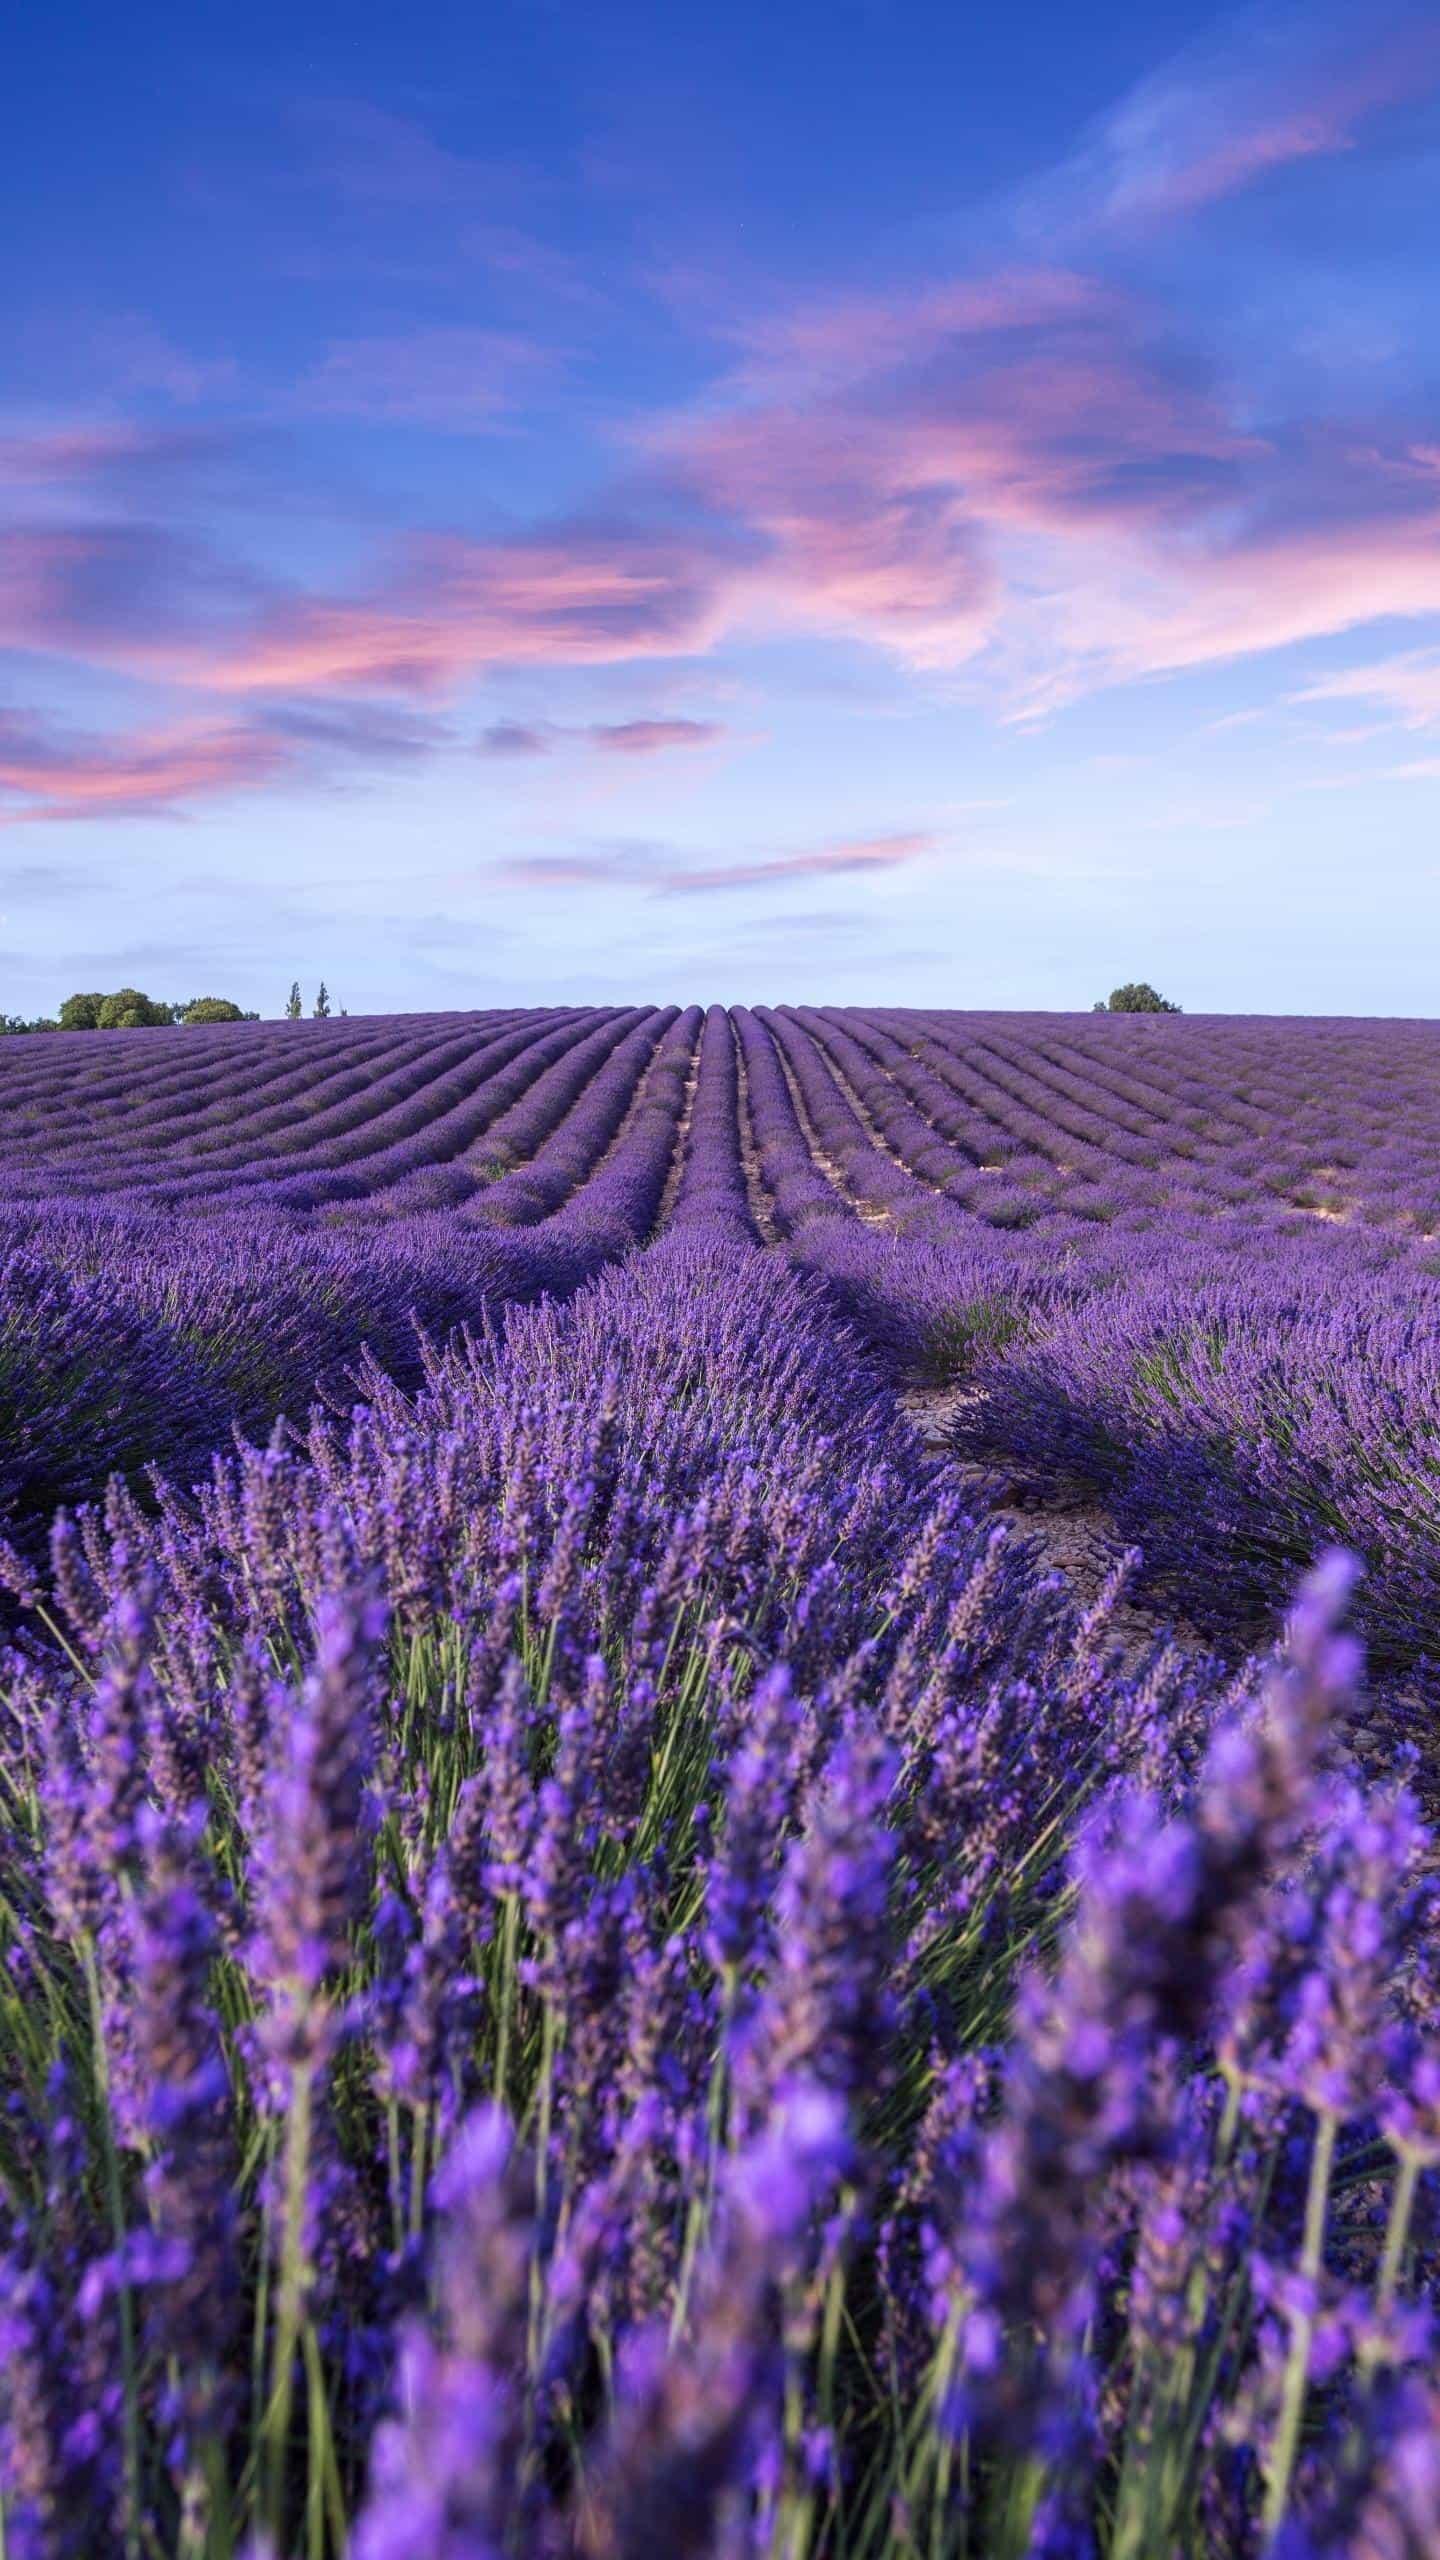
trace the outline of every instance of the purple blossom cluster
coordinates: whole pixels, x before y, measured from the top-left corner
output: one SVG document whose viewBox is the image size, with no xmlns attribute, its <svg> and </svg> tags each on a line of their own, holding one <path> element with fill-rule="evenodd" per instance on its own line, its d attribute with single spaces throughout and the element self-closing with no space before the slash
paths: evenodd
<svg viewBox="0 0 1440 2560">
<path fill-rule="evenodd" d="M 1356 2550 L 1392 2515 L 1421 2552 L 1440 2497 L 1429 2418 L 1440 2194 L 1440 2036 L 1433 1848 L 1404 1766 L 1368 1793 L 1346 1773 L 1361 1655 L 1343 1629 L 1355 1568 L 1337 1552 L 1306 1581 L 1276 1650 L 1231 1666 L 1155 1635 L 1127 1658 L 1114 1628 L 1124 1574 L 1085 1612 L 1022 1536 L 976 1512 L 951 1461 L 926 1451 L 823 1281 L 698 1214 L 576 1291 L 420 1346 L 417 1385 L 362 1363 L 359 1400 L 218 1454 L 190 1490 L 161 1479 L 58 1515 L 43 1565 L 10 1562 L 14 1626 L 0 1669 L 6 1863 L 0 2485 L 8 2550 L 31 2554 L 546 2554 Z"/>
<path fill-rule="evenodd" d="M 1427 1707 L 1440 1658 L 1434 1026 L 642 1006 L 50 1038 L 0 1066 L 0 2549 L 23 2560 L 510 2560 L 1072 2554 L 1359 2560 L 1440 2550 L 1440 1932 Z M 1087 1606 L 983 1488 L 1104 1506 L 1127 1551 Z M 1363 1642 L 1417 1737 L 1362 1784 Z"/>
</svg>

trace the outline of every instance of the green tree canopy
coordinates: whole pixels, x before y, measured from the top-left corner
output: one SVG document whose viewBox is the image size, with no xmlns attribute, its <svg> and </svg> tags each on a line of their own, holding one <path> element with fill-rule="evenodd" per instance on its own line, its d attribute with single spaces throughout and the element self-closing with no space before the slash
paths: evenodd
<svg viewBox="0 0 1440 2560">
<path fill-rule="evenodd" d="M 64 1029 L 92 1029 L 98 1027 L 100 1010 L 106 999 L 101 992 L 73 994 L 63 1001 L 59 1015 L 60 1027 Z"/>
<path fill-rule="evenodd" d="M 1163 998 L 1147 982 L 1132 982 L 1115 989 L 1110 995 L 1107 1007 L 1096 1007 L 1115 1013 L 1156 1013 L 1179 1014 L 1181 1007 Z"/>
<path fill-rule="evenodd" d="M 143 990 L 127 986 L 111 993 L 78 992 L 66 998 L 60 1009 L 58 1027 L 66 1030 L 168 1026 L 178 1022 L 226 1022 L 260 1018 L 254 1013 L 247 1014 L 233 1000 L 209 995 L 174 1004 L 150 998 Z M 24 1027 L 47 1028 L 56 1026 L 43 1022 Z"/>
<path fill-rule="evenodd" d="M 97 1020 L 98 1028 L 126 1028 L 168 1025 L 174 1019 L 170 1005 L 151 1000 L 144 992 L 132 987 L 125 987 L 105 997 L 100 1004 Z"/>
</svg>

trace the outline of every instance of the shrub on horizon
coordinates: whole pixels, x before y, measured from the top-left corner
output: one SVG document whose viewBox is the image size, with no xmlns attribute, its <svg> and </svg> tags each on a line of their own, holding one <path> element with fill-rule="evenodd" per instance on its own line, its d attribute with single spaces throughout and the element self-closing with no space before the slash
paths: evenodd
<svg viewBox="0 0 1440 2560">
<path fill-rule="evenodd" d="M 205 996 L 193 1000 L 183 1009 L 180 1019 L 187 1023 L 235 1022 L 247 1018 L 240 1007 L 231 1000 L 212 996 Z"/>
<path fill-rule="evenodd" d="M 1097 1003 L 1093 1010 L 1107 1010 L 1112 1013 L 1181 1013 L 1182 1007 L 1160 996 L 1154 988 L 1145 982 L 1130 982 L 1112 991 L 1107 1003 Z"/>
</svg>

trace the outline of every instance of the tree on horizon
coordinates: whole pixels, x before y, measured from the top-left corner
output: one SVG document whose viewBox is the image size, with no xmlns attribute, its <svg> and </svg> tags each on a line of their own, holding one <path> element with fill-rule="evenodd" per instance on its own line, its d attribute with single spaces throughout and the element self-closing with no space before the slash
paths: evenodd
<svg viewBox="0 0 1440 2560">
<path fill-rule="evenodd" d="M 1155 1013 L 1178 1014 L 1182 1010 L 1180 1006 L 1160 996 L 1155 989 L 1146 982 L 1129 982 L 1111 992 L 1108 1003 L 1098 1003 L 1094 1009 L 1118 1013 Z"/>
</svg>

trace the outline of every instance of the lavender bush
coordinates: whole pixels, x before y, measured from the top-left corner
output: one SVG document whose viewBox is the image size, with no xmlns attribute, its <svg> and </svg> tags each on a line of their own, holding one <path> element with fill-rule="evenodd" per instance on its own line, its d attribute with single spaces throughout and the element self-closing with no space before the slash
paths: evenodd
<svg viewBox="0 0 1440 2560">
<path fill-rule="evenodd" d="M 7 1519 L 0 1663 L 0 2517 L 20 2560 L 723 2555 L 1423 2555 L 1440 2546 L 1434 2317 L 1440 2244 L 1440 1953 L 1424 1727 L 1372 1785 L 1356 1774 L 1366 1641 L 1426 1691 L 1435 1624 L 1426 1025 L 1236 1025 L 1174 1020 L 641 1010 L 306 1026 L 190 1028 L 129 1064 L 57 1034 L 4 1084 L 0 1370 Z M 905 1417 L 897 1383 L 958 1396 L 953 1430 L 1039 1487 L 1080 1484 L 1134 1542 L 1088 1603 Z M 1194 1602 L 1214 1652 L 1124 1615 L 1146 1583 Z M 1313 1156 L 1345 1210 L 1319 1220 L 1298 1200 Z"/>
</svg>

